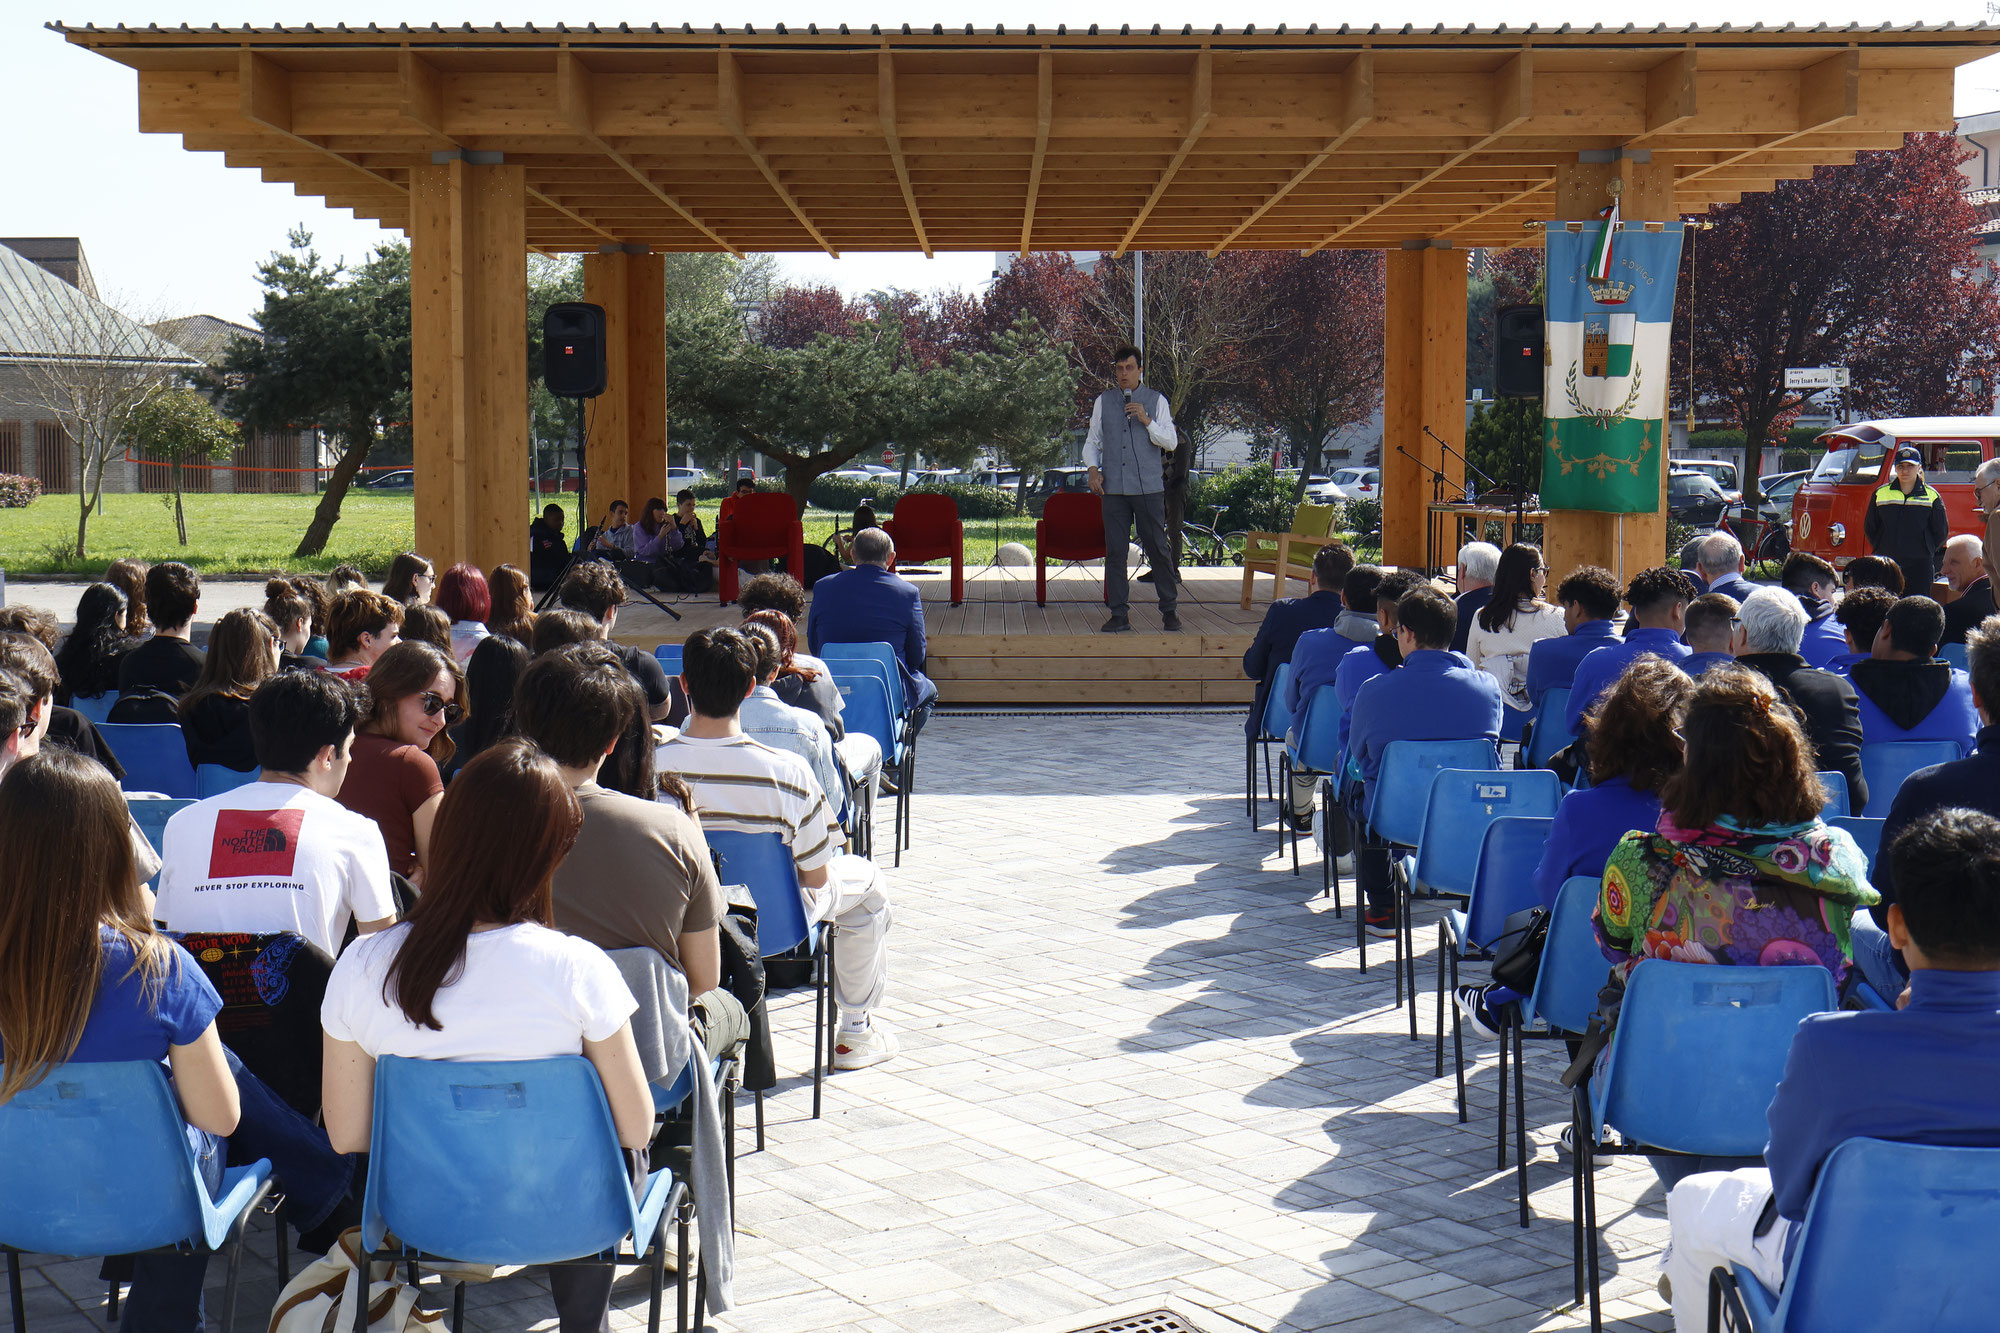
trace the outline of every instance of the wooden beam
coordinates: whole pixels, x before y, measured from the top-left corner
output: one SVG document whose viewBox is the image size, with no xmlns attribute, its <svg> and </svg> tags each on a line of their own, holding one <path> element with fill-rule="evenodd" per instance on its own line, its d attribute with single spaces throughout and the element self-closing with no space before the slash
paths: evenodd
<svg viewBox="0 0 2000 1333">
<path fill-rule="evenodd" d="M 878 54 L 878 112 L 883 136 L 919 247 L 927 258 L 934 257 L 914 191 L 897 126 L 896 73 L 892 54 L 886 48 Z"/>
<path fill-rule="evenodd" d="M 1677 187 L 1714 175 L 1793 141 L 1843 125 L 1857 118 L 1859 111 L 1860 51 L 1853 47 L 1796 72 L 1798 119 L 1792 131 L 1764 139 L 1678 176 Z"/>
<path fill-rule="evenodd" d="M 1553 188 L 1553 180 L 1546 180 L 1536 182 L 1498 202 L 1489 205 L 1441 229 L 1437 234 L 1445 236 L 1479 224 L 1492 215 L 1516 207 L 1536 195 Z"/>
<path fill-rule="evenodd" d="M 1037 62 L 1036 131 L 1020 239 L 1020 253 L 1024 258 L 1030 251 L 1031 236 L 1052 125 L 1053 99 L 1052 53 L 1045 47 L 1039 54 Z"/>
<path fill-rule="evenodd" d="M 1374 58 L 1372 52 L 1363 51 L 1352 61 L 1343 75 L 1341 126 L 1335 136 L 1324 143 L 1317 152 L 1282 185 L 1265 199 L 1208 251 L 1211 259 L 1220 253 L 1316 172 L 1371 120 L 1374 112 Z"/>
<path fill-rule="evenodd" d="M 1467 275 L 1464 250 L 1427 247 L 1420 249 L 1395 249 L 1387 254 L 1384 360 L 1384 433 L 1381 447 L 1383 562 L 1412 568 L 1425 564 L 1433 474 L 1420 469 L 1419 463 L 1447 476 L 1447 493 L 1456 494 L 1462 485 L 1463 463 L 1448 454 L 1424 428 L 1428 427 L 1463 452 Z M 1429 554 L 1442 564 L 1452 556 L 1434 549 Z"/>
<path fill-rule="evenodd" d="M 1197 56 L 1190 75 L 1188 123 L 1180 144 L 1114 251 L 1114 259 L 1123 256 L 1150 215 L 1170 186 L 1210 122 L 1213 109 L 1213 52 L 1204 49 Z"/>
<path fill-rule="evenodd" d="M 343 166 L 389 188 L 406 200 L 409 191 L 402 183 L 380 171 L 369 168 L 311 138 L 293 132 L 292 90 L 290 73 L 271 59 L 245 48 L 238 52 L 236 70 L 239 95 L 239 112 L 242 117 L 279 135 L 289 142 L 306 148 L 319 157 L 339 163 Z"/>
<path fill-rule="evenodd" d="M 805 230 L 830 256 L 838 258 L 838 251 L 828 242 L 812 219 L 793 196 L 767 158 L 748 133 L 743 114 L 740 67 L 735 55 L 730 49 L 719 50 L 716 90 L 718 110 L 723 124 L 778 196 Z"/>
<path fill-rule="evenodd" d="M 1650 136 L 1669 132 L 1693 120 L 1698 113 L 1697 83 L 1698 61 L 1697 52 L 1691 47 L 1660 63 L 1647 73 L 1645 107 L 1645 135 Z"/>
</svg>

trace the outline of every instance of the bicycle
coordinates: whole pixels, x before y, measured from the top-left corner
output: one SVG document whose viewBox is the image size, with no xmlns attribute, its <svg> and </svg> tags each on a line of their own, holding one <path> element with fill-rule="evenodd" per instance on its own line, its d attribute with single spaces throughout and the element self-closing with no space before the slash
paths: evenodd
<svg viewBox="0 0 2000 1333">
<path fill-rule="evenodd" d="M 1247 533 L 1242 531 L 1220 532 L 1216 526 L 1225 510 L 1224 505 L 1211 508 L 1209 525 L 1183 519 L 1181 526 L 1182 538 L 1179 564 L 1188 567 L 1241 565 Z"/>
</svg>

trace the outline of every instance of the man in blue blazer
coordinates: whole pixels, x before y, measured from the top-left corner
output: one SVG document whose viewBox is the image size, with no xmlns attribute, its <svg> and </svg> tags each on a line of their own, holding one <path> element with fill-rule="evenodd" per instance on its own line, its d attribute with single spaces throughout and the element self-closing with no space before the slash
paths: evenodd
<svg viewBox="0 0 2000 1333">
<path fill-rule="evenodd" d="M 1257 682 L 1253 705 L 1246 723 L 1246 738 L 1253 738 L 1259 733 L 1276 667 L 1291 661 L 1299 638 L 1309 631 L 1332 628 L 1344 608 L 1342 586 L 1354 563 L 1352 553 L 1339 542 L 1319 548 L 1313 559 L 1310 591 L 1306 597 L 1279 599 L 1270 606 L 1242 662 L 1245 675 Z"/>
<path fill-rule="evenodd" d="M 895 554 L 892 539 L 881 528 L 868 528 L 855 535 L 852 545 L 854 567 L 818 580 L 813 587 L 807 630 L 809 651 L 817 657 L 825 643 L 887 643 L 901 666 L 905 694 L 913 709 L 913 730 L 920 730 L 938 696 L 936 686 L 926 677 L 926 632 L 919 588 L 889 570 Z"/>
</svg>

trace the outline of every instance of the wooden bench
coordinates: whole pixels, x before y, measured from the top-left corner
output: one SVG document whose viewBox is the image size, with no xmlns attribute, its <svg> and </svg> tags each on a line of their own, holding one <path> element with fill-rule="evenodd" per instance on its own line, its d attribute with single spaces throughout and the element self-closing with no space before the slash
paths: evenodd
<svg viewBox="0 0 2000 1333">
<path fill-rule="evenodd" d="M 1301 504 L 1296 507 L 1291 531 L 1283 533 L 1251 532 L 1245 537 L 1241 597 L 1240 605 L 1244 610 L 1251 607 L 1253 579 L 1258 572 L 1272 572 L 1274 601 L 1284 596 L 1286 580 L 1293 577 L 1310 582 L 1312 561 L 1320 549 L 1337 541 L 1332 528 L 1339 512 L 1338 506 Z"/>
</svg>

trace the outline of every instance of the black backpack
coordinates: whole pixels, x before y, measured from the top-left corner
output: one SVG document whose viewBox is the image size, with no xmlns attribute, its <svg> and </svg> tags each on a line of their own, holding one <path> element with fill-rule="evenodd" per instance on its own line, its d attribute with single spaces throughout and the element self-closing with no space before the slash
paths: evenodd
<svg viewBox="0 0 2000 1333">
<path fill-rule="evenodd" d="M 143 687 L 137 690 L 122 693 L 107 715 L 106 722 L 114 724 L 179 724 L 178 710 L 179 700 L 176 696 L 152 687 Z"/>
</svg>

